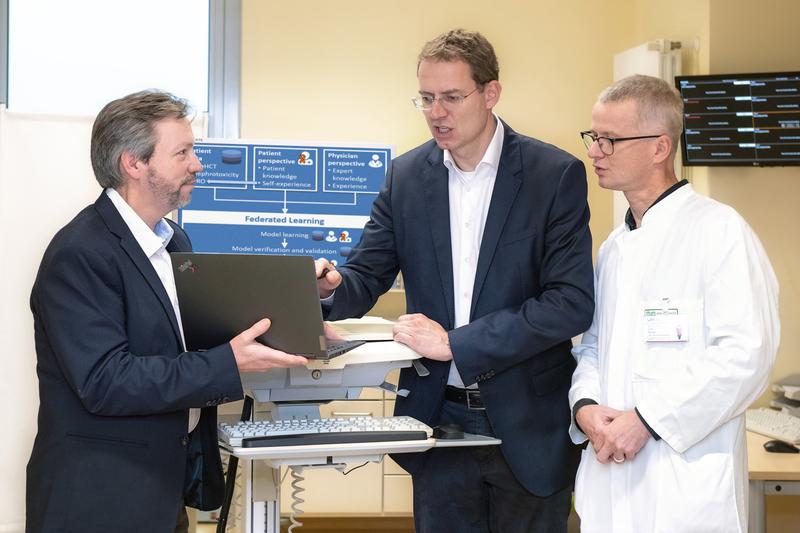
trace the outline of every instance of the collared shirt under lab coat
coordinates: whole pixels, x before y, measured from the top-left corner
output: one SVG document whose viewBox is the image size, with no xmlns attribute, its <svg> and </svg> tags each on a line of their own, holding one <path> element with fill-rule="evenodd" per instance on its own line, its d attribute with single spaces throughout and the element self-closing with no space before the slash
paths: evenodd
<svg viewBox="0 0 800 533">
<path fill-rule="evenodd" d="M 596 307 L 593 325 L 573 352 L 578 362 L 570 392 L 570 405 L 585 397 L 622 411 L 636 407 L 661 440 L 650 439 L 632 462 L 600 464 L 590 444 L 583 453 L 575 485 L 575 504 L 585 533 L 615 533 L 746 532 L 748 475 L 743 413 L 766 387 L 779 342 L 778 283 L 762 245 L 747 223 L 731 208 L 695 193 L 689 184 L 676 190 L 646 211 L 640 228 L 632 232 L 624 224 L 615 229 L 600 249 L 596 273 Z M 648 342 L 643 310 L 664 305 L 688 316 L 688 340 L 675 342 Z M 587 439 L 573 422 L 569 435 L 576 444 Z"/>
</svg>

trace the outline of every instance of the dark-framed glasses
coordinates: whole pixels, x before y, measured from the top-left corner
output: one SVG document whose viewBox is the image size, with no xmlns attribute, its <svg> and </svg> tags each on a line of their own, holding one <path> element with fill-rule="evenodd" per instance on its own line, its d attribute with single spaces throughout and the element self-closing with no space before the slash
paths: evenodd
<svg viewBox="0 0 800 533">
<path fill-rule="evenodd" d="M 649 139 L 661 137 L 661 135 L 649 135 L 625 137 L 618 137 L 614 138 L 610 137 L 600 136 L 591 131 L 581 131 L 580 134 L 584 144 L 588 151 L 596 141 L 602 153 L 609 156 L 614 154 L 614 145 L 619 142 L 643 139 Z"/>
<path fill-rule="evenodd" d="M 464 95 L 453 93 L 444 94 L 437 97 L 429 94 L 422 94 L 412 98 L 412 102 L 417 110 L 423 111 L 427 111 L 431 109 L 436 101 L 438 100 L 440 104 L 447 109 L 451 109 L 461 104 L 469 96 L 479 90 L 480 85 L 468 93 Z"/>
</svg>

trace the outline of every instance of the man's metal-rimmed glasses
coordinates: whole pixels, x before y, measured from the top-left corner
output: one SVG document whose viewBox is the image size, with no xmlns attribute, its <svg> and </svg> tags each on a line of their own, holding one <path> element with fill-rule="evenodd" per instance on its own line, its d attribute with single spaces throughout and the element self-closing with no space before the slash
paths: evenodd
<svg viewBox="0 0 800 533">
<path fill-rule="evenodd" d="M 453 93 L 444 94 L 437 97 L 427 94 L 419 95 L 411 99 L 416 109 L 422 111 L 428 111 L 433 108 L 434 103 L 438 100 L 440 104 L 447 109 L 450 109 L 459 105 L 468 97 L 480 89 L 480 85 L 470 92 L 464 95 Z"/>
<path fill-rule="evenodd" d="M 587 150 L 590 149 L 594 142 L 597 142 L 602 153 L 608 156 L 613 155 L 615 143 L 619 142 L 643 139 L 648 139 L 661 137 L 661 135 L 650 135 L 626 137 L 618 137 L 614 138 L 610 137 L 600 136 L 591 131 L 581 131 L 580 134 L 584 144 L 586 146 Z"/>
</svg>

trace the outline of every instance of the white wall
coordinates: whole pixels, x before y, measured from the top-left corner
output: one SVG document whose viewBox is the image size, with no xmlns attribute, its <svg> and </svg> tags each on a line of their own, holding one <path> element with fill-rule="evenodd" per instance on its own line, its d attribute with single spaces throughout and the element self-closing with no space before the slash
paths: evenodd
<svg viewBox="0 0 800 533">
<path fill-rule="evenodd" d="M 89 160 L 89 142 L 92 118 L 42 116 L 9 113 L 0 105 L 0 231 L 0 337 L 3 341 L 3 349 L 0 355 L 0 403 L 5 430 L 0 444 L 0 532 L 23 532 L 25 507 L 25 469 L 35 435 L 38 400 L 32 321 L 28 299 L 42 253 L 53 234 L 87 204 L 93 201 L 101 190 L 94 179 Z"/>
</svg>

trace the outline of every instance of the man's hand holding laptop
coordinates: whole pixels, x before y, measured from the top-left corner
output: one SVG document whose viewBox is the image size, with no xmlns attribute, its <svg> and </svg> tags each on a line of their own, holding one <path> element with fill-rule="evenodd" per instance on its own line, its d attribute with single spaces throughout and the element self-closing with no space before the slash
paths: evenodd
<svg viewBox="0 0 800 533">
<path fill-rule="evenodd" d="M 257 372 L 266 371 L 273 368 L 282 368 L 307 365 L 309 360 L 302 356 L 288 354 L 282 351 L 273 349 L 255 339 L 266 332 L 272 323 L 266 318 L 259 321 L 251 327 L 238 335 L 230 341 L 237 366 L 240 372 Z M 328 331 L 326 326 L 326 337 Z"/>
<path fill-rule="evenodd" d="M 302 356 L 288 354 L 282 351 L 270 348 L 255 339 L 269 329 L 271 321 L 267 318 L 261 320 L 234 338 L 230 342 L 239 372 L 257 372 L 266 371 L 272 368 L 281 368 L 308 365 L 308 359 Z M 336 341 L 344 340 L 338 331 L 325 322 L 324 331 L 326 339 Z"/>
</svg>

